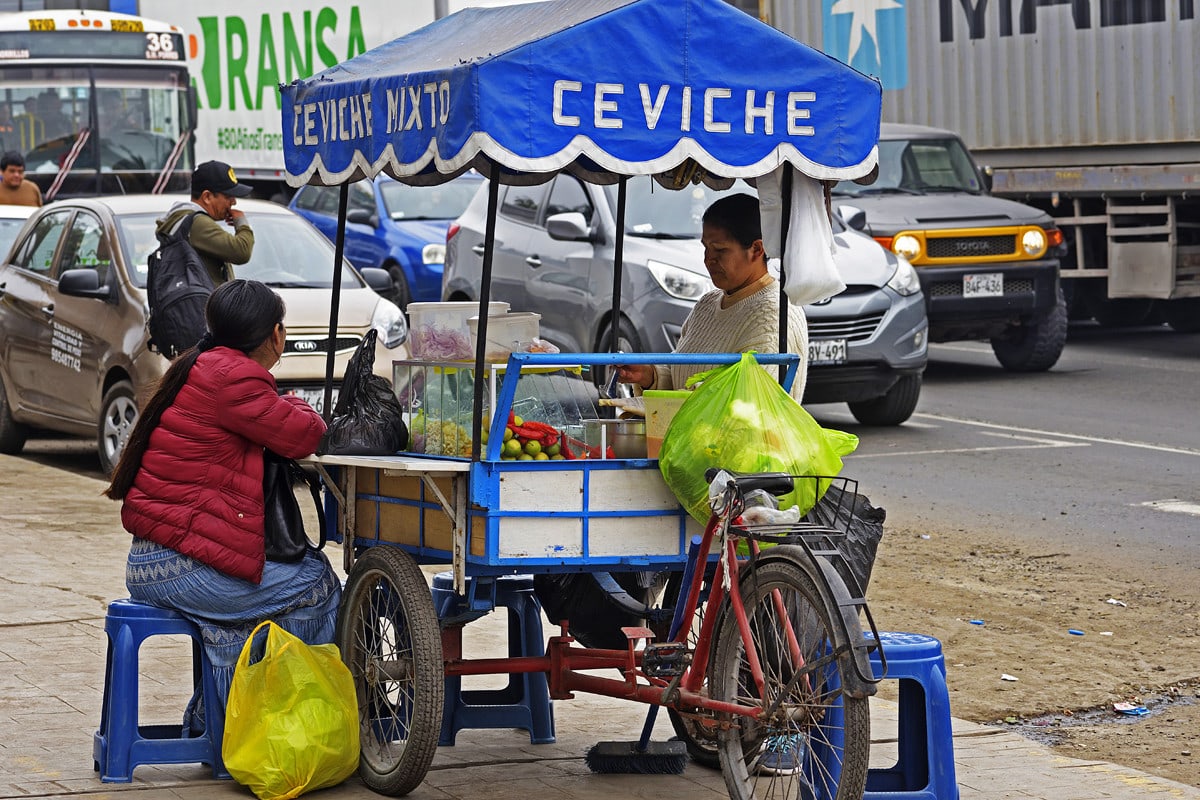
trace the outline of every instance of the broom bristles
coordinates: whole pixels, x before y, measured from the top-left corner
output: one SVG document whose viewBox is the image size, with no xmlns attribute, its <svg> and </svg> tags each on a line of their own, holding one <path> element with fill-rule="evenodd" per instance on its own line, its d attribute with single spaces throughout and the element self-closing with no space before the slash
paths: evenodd
<svg viewBox="0 0 1200 800">
<path fill-rule="evenodd" d="M 585 763 L 592 772 L 610 774 L 683 774 L 687 761 L 686 745 L 681 741 L 649 742 L 645 749 L 641 749 L 638 742 L 600 742 L 589 749 L 585 756 Z"/>
</svg>

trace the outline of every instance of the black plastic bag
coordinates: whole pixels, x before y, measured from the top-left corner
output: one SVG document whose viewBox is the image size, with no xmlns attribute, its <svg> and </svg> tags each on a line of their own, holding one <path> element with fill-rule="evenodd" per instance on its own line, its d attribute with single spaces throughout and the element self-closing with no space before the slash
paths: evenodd
<svg viewBox="0 0 1200 800">
<path fill-rule="evenodd" d="M 549 621 L 556 625 L 568 619 L 570 635 L 585 647 L 626 650 L 628 640 L 621 631 L 622 627 L 639 627 L 646 624 L 643 617 L 619 607 L 591 573 L 534 574 L 535 593 Z M 666 573 L 642 572 L 610 573 L 612 577 L 634 602 L 649 605 L 653 602 L 666 578 Z"/>
<path fill-rule="evenodd" d="M 845 561 L 832 560 L 851 593 L 855 591 L 851 578 L 865 598 L 878 546 L 883 534 L 883 525 L 886 515 L 885 509 L 873 506 L 864 494 L 845 492 L 834 482 L 806 517 L 811 521 L 841 531 L 846 531 L 845 539 L 838 543 Z"/>
<path fill-rule="evenodd" d="M 409 434 L 403 418 L 403 410 L 388 381 L 373 372 L 377 332 L 372 328 L 363 338 L 348 363 L 331 422 L 317 449 L 317 455 L 391 455 L 407 447 Z"/>
</svg>

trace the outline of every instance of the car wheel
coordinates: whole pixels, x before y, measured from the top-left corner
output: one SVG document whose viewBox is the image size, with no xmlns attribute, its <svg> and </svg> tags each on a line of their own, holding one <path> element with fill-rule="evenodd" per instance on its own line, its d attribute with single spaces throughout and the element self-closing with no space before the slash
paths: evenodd
<svg viewBox="0 0 1200 800">
<path fill-rule="evenodd" d="M 1057 362 L 1066 343 L 1068 323 L 1067 312 L 1064 296 L 1060 287 L 1057 294 L 1057 303 L 1037 320 L 1014 327 L 1004 334 L 991 339 L 992 349 L 999 362 L 1007 370 L 1021 372 L 1046 371 Z"/>
<path fill-rule="evenodd" d="M 406 278 L 402 268 L 397 263 L 389 263 L 384 267 L 392 278 L 393 285 L 393 289 L 389 299 L 394 303 L 402 310 L 406 310 L 407 306 L 411 301 L 411 292 Z"/>
<path fill-rule="evenodd" d="M 139 413 L 132 384 L 127 381 L 120 381 L 108 389 L 102 401 L 101 412 L 98 422 L 97 446 L 102 472 L 110 476 L 115 469 L 128 439 L 138 419 Z"/>
<path fill-rule="evenodd" d="M 623 318 L 619 320 L 616 332 L 616 345 L 615 350 L 628 353 L 644 352 L 639 338 L 633 330 L 627 320 Z M 612 340 L 614 333 L 613 329 L 610 325 L 601 336 L 597 348 L 597 353 L 607 353 L 613 351 Z M 609 369 L 593 370 L 592 374 L 594 383 L 598 386 L 604 385 L 611 374 L 611 366 Z"/>
<path fill-rule="evenodd" d="M 1163 316 L 1166 322 L 1174 331 L 1182 333 L 1193 333 L 1200 332 L 1200 298 L 1183 298 L 1167 301 L 1161 305 Z"/>
<path fill-rule="evenodd" d="M 0 381 L 0 453 L 14 455 L 21 452 L 27 439 L 28 429 L 13 419 L 3 383 Z"/>
<path fill-rule="evenodd" d="M 893 426 L 902 424 L 909 419 L 916 407 L 920 393 L 922 378 L 920 374 L 903 375 L 884 396 L 867 401 L 852 402 L 847 405 L 858 423 L 871 426 Z"/>
</svg>

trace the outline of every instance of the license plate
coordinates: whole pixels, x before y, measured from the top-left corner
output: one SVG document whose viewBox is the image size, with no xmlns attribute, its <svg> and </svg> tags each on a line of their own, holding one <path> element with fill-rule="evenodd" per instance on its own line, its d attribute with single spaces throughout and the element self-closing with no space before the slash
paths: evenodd
<svg viewBox="0 0 1200 800">
<path fill-rule="evenodd" d="M 987 297 L 1000 296 L 1004 295 L 1003 280 L 1003 273 L 966 274 L 963 279 L 963 297 Z"/>
<path fill-rule="evenodd" d="M 295 388 L 285 390 L 285 394 L 297 396 L 304 400 L 316 410 L 320 413 L 324 414 L 324 387 L 319 388 Z M 334 387 L 332 395 L 332 401 L 335 406 L 338 398 L 338 388 Z"/>
<path fill-rule="evenodd" d="M 819 339 L 810 341 L 808 345 L 808 365 L 824 365 L 845 363 L 847 356 L 847 339 Z"/>
</svg>

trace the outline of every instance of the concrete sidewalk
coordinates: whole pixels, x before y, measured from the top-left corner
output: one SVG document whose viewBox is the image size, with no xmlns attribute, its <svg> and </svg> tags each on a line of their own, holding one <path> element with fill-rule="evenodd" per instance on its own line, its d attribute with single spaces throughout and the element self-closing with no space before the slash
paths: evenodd
<svg viewBox="0 0 1200 800">
<path fill-rule="evenodd" d="M 107 601 L 125 596 L 123 570 L 128 538 L 120 529 L 117 505 L 98 496 L 105 485 L 95 477 L 75 475 L 25 459 L 0 456 L 0 492 L 4 509 L 0 524 L 0 753 L 0 798 L 73 796 L 195 799 L 253 797 L 248 790 L 229 781 L 214 781 L 202 765 L 137 768 L 133 784 L 102 784 L 93 769 L 92 736 L 99 723 L 107 642 L 102 626 Z M 440 748 L 426 780 L 410 798 L 476 800 L 610 800 L 627 797 L 727 798 L 721 773 L 691 764 L 682 776 L 593 775 L 584 764 L 583 753 L 598 740 L 634 741 L 640 732 L 646 707 L 623 701 L 582 695 L 555 704 L 556 744 L 531 746 L 525 732 L 506 730 L 462 731 L 456 747 Z M 962 799 L 1041 798 L 1048 800 L 1132 799 L 1149 796 L 1200 800 L 1200 789 L 1107 763 L 1064 758 L 1014 732 L 956 720 L 954 741 L 957 778 Z M 177 723 L 189 693 L 190 649 L 180 640 L 157 636 L 142 647 L 142 723 Z M 886 701 L 872 702 L 872 767 L 886 767 L 895 761 L 895 705 Z M 504 626 L 494 615 L 467 628 L 467 656 L 500 655 Z M 356 778 L 319 794 L 323 799 L 377 797 Z M 57 486 L 53 505 L 19 487 L 45 485 Z M 664 740 L 672 734 L 666 715 L 660 713 L 654 739 Z"/>
</svg>

